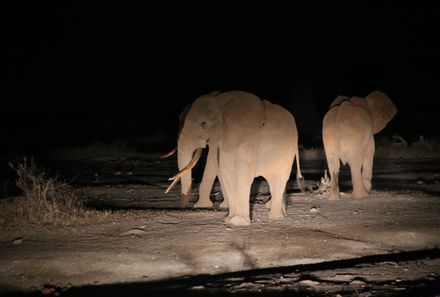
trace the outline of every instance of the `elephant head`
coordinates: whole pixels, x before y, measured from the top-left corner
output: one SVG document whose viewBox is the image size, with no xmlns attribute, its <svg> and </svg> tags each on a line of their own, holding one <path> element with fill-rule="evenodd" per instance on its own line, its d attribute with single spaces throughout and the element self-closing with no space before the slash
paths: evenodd
<svg viewBox="0 0 440 297">
<path fill-rule="evenodd" d="M 373 133 L 377 133 L 381 131 L 391 120 L 397 112 L 397 108 L 388 96 L 382 92 L 378 91 L 374 91 L 367 95 L 365 99 L 373 114 L 372 118 L 373 122 Z"/>
<path fill-rule="evenodd" d="M 216 151 L 216 145 L 221 138 L 222 112 L 221 114 L 222 100 L 217 98 L 218 92 L 214 92 L 197 98 L 184 115 L 180 117 L 181 127 L 179 134 L 177 146 L 177 153 L 178 167 L 180 171 L 177 175 L 173 177 L 174 181 L 167 190 L 166 193 L 180 180 L 182 185 L 180 206 L 185 208 L 190 197 L 192 175 L 191 170 L 195 165 L 200 157 L 203 148 L 210 144 L 215 144 L 210 150 L 204 176 L 205 183 L 202 181 L 201 190 L 205 199 L 209 200 L 209 192 L 216 175 L 211 168 L 216 166 L 213 162 L 216 157 L 216 152 L 211 152 L 211 149 Z M 203 201 L 204 205 L 208 202 Z"/>
<path fill-rule="evenodd" d="M 179 131 L 178 135 L 180 135 L 182 129 L 187 115 L 189 111 L 191 108 L 192 104 L 190 103 L 185 106 L 179 115 Z M 164 159 L 169 157 L 173 155 L 177 152 L 177 146 L 170 151 L 160 156 L 160 159 Z M 216 96 L 221 93 L 218 91 L 214 91 L 209 94 L 209 95 L 214 96 Z"/>
</svg>

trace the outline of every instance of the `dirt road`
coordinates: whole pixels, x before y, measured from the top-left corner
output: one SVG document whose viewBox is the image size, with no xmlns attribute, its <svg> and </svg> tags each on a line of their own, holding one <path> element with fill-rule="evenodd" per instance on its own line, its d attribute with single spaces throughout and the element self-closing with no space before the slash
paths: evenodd
<svg viewBox="0 0 440 297">
<path fill-rule="evenodd" d="M 279 221 L 269 221 L 264 203 L 268 198 L 266 185 L 257 182 L 254 188 L 251 207 L 253 223 L 246 227 L 233 227 L 222 223 L 227 211 L 215 209 L 205 210 L 178 210 L 178 189 L 167 195 L 162 194 L 167 181 L 159 181 L 161 174 L 156 174 L 152 182 L 141 184 L 120 184 L 100 182 L 95 185 L 77 185 L 77 189 L 90 199 L 90 204 L 102 209 L 111 205 L 114 211 L 105 218 L 75 226 L 42 230 L 4 230 L 0 235 L 0 292 L 4 294 L 17 294 L 26 292 L 59 294 L 63 296 L 110 295 L 144 295 L 149 292 L 155 295 L 183 295 L 224 294 L 244 292 L 262 295 L 275 293 L 298 294 L 339 296 L 393 296 L 404 292 L 421 296 L 433 296 L 440 293 L 440 218 L 440 197 L 412 190 L 375 190 L 366 199 L 354 199 L 346 193 L 341 201 L 333 202 L 325 201 L 325 196 L 317 192 L 298 193 L 293 183 L 289 183 L 287 218 Z"/>
</svg>

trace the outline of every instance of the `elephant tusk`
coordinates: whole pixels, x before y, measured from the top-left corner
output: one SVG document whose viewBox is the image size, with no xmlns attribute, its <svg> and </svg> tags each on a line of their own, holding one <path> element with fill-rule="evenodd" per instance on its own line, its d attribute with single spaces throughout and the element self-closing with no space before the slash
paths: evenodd
<svg viewBox="0 0 440 297">
<path fill-rule="evenodd" d="M 202 148 L 198 148 L 195 152 L 193 157 L 191 161 L 187 164 L 185 168 L 184 168 L 180 171 L 174 176 L 168 179 L 173 181 L 170 186 L 169 186 L 165 192 L 166 193 L 168 193 L 175 185 L 180 179 L 183 175 L 185 175 L 189 170 L 190 172 L 195 165 L 196 165 L 199 160 L 201 156 L 202 150 Z"/>
<path fill-rule="evenodd" d="M 180 177 L 175 179 L 174 180 L 166 190 L 165 193 L 166 194 L 171 190 L 180 179 Z"/>
<path fill-rule="evenodd" d="M 177 148 L 175 148 L 169 152 L 165 154 L 160 156 L 160 160 L 161 159 L 167 158 L 173 155 L 177 150 Z"/>
</svg>

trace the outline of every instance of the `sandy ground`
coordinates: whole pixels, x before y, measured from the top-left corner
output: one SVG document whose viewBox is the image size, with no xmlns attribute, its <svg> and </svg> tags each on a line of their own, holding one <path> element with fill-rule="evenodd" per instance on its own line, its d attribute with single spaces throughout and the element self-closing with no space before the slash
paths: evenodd
<svg viewBox="0 0 440 297">
<path fill-rule="evenodd" d="M 436 169 L 432 162 L 423 163 L 409 162 L 390 168 L 387 161 L 375 169 L 378 187 L 366 199 L 355 199 L 347 192 L 339 202 L 325 201 L 325 195 L 315 190 L 322 163 L 304 164 L 304 173 L 311 191 L 300 193 L 290 181 L 287 190 L 287 217 L 279 221 L 268 220 L 264 202 L 269 199 L 267 185 L 258 178 L 254 184 L 251 199 L 252 223 L 248 227 L 227 226 L 222 221 L 228 212 L 216 208 L 204 210 L 178 209 L 178 187 L 168 195 L 162 194 L 167 185 L 166 177 L 175 171 L 175 160 L 143 162 L 124 161 L 103 167 L 88 164 L 89 168 L 65 166 L 67 172 L 74 172 L 77 190 L 89 199 L 89 205 L 99 208 L 113 208 L 113 215 L 81 225 L 34 230 L 11 230 L 0 233 L 0 295 L 49 294 L 65 296 L 127 295 L 144 296 L 149 293 L 156 295 L 224 295 L 244 292 L 257 295 L 285 294 L 291 296 L 390 296 L 406 294 L 410 296 L 440 296 L 440 205 Z M 216 184 L 212 198 L 217 201 L 221 197 Z M 419 169 L 430 165 L 430 170 Z"/>
</svg>

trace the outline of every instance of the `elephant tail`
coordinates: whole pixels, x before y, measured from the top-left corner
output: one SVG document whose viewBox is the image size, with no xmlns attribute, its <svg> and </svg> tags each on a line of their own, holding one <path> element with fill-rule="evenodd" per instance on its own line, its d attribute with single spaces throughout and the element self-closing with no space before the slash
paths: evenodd
<svg viewBox="0 0 440 297">
<path fill-rule="evenodd" d="M 296 174 L 296 180 L 299 187 L 302 193 L 305 192 L 305 182 L 304 178 L 301 173 L 299 157 L 299 149 L 297 145 L 296 153 L 295 153 L 297 169 Z"/>
</svg>

